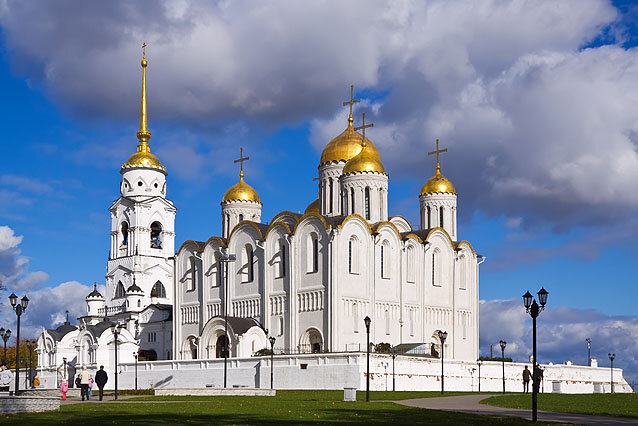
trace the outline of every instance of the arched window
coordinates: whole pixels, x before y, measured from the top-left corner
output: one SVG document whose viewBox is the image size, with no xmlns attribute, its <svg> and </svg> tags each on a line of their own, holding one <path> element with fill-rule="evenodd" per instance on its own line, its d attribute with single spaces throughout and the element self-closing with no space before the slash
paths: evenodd
<svg viewBox="0 0 638 426">
<path fill-rule="evenodd" d="M 459 288 L 463 290 L 467 289 L 466 288 L 466 281 L 467 277 L 466 266 L 466 259 L 464 255 L 463 255 L 459 257 Z"/>
<path fill-rule="evenodd" d="M 284 334 L 284 322 L 283 317 L 279 317 L 278 320 L 278 335 L 281 336 Z"/>
<path fill-rule="evenodd" d="M 286 275 L 286 268 L 287 264 L 286 259 L 287 255 L 286 250 L 286 245 L 285 243 L 282 239 L 280 242 L 280 252 L 279 273 L 279 277 L 285 277 Z"/>
<path fill-rule="evenodd" d="M 354 236 L 352 236 L 349 241 L 348 246 L 348 265 L 349 273 L 353 274 L 357 274 L 359 270 L 358 239 Z"/>
<path fill-rule="evenodd" d="M 428 206 L 426 207 L 427 223 L 427 228 L 430 229 L 431 227 L 431 210 L 430 206 Z"/>
<path fill-rule="evenodd" d="M 239 222 L 242 222 L 244 219 L 243 214 L 239 214 Z"/>
<path fill-rule="evenodd" d="M 439 212 L 439 225 L 440 227 L 444 227 L 444 209 L 441 205 Z"/>
<path fill-rule="evenodd" d="M 254 278 L 254 254 L 252 246 L 250 244 L 246 244 L 243 250 L 243 254 L 242 258 L 244 262 L 243 266 L 242 277 L 242 282 L 252 282 Z"/>
<path fill-rule="evenodd" d="M 439 249 L 435 249 L 432 255 L 432 284 L 435 286 L 441 286 L 441 270 L 440 257 L 440 253 Z"/>
<path fill-rule="evenodd" d="M 166 292 L 165 288 L 161 282 L 157 281 L 154 285 L 151 291 L 151 297 L 164 298 L 166 298 Z"/>
<path fill-rule="evenodd" d="M 386 331 L 385 329 L 385 334 L 388 335 L 390 334 L 390 319 L 389 310 L 386 309 L 384 314 L 385 316 L 385 325 Z"/>
<path fill-rule="evenodd" d="M 162 227 L 160 223 L 156 221 L 151 224 L 151 245 L 150 243 L 151 248 L 155 248 L 160 249 L 162 248 L 161 243 L 161 237 Z"/>
<path fill-rule="evenodd" d="M 129 227 L 128 223 L 126 222 L 122 222 L 121 226 L 122 240 L 122 245 L 124 246 L 128 245 Z"/>
<path fill-rule="evenodd" d="M 190 268 L 189 271 L 190 275 L 190 279 L 188 284 L 187 291 L 193 291 L 196 289 L 197 275 L 197 267 L 196 260 L 194 256 L 191 256 L 189 260 L 189 264 Z"/>
<path fill-rule="evenodd" d="M 124 298 L 126 295 L 126 291 L 121 281 L 118 281 L 118 283 L 116 287 L 115 296 L 114 298 Z"/>
<path fill-rule="evenodd" d="M 353 317 L 353 327 L 354 333 L 358 333 L 359 329 L 359 321 L 358 308 L 357 303 L 353 303 L 352 307 Z"/>
<path fill-rule="evenodd" d="M 389 260 L 390 254 L 390 248 L 389 244 L 387 240 L 382 242 L 380 249 L 380 260 L 381 278 L 390 278 L 390 264 Z"/>
<path fill-rule="evenodd" d="M 137 303 L 137 307 L 141 307 L 141 300 L 138 299 Z"/>
<path fill-rule="evenodd" d="M 384 205 L 383 193 L 383 189 L 381 188 L 379 188 L 379 216 L 380 220 L 383 220 L 384 214 L 383 215 L 384 211 L 383 205 Z"/>
<path fill-rule="evenodd" d="M 411 283 L 415 283 L 415 250 L 413 246 L 408 246 L 406 252 L 407 274 L 407 282 Z"/>
<path fill-rule="evenodd" d="M 350 214 L 354 214 L 355 212 L 355 192 L 354 188 L 351 188 L 351 209 Z"/>
<path fill-rule="evenodd" d="M 306 254 L 306 265 L 307 273 L 312 273 L 318 271 L 318 238 L 316 233 L 312 232 L 308 237 L 307 241 Z"/>
<path fill-rule="evenodd" d="M 365 216 L 366 220 L 370 220 L 370 191 L 369 187 L 366 187 L 365 190 Z"/>
<path fill-rule="evenodd" d="M 333 211 L 333 182 L 331 178 L 329 181 L 329 213 L 332 213 Z"/>
</svg>

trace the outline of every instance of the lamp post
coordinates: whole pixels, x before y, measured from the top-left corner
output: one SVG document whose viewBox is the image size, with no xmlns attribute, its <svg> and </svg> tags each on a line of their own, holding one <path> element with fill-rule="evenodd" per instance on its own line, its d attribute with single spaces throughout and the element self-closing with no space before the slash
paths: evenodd
<svg viewBox="0 0 638 426">
<path fill-rule="evenodd" d="M 229 305 L 228 300 L 228 263 L 236 260 L 236 255 L 223 252 L 221 254 L 221 260 L 224 264 L 226 268 L 222 268 L 223 274 L 225 271 L 224 308 L 224 346 L 223 350 L 224 364 L 224 374 L 223 383 L 225 389 L 227 386 L 227 361 L 229 353 L 228 325 L 228 309 Z"/>
<path fill-rule="evenodd" d="M 448 335 L 449 334 L 445 331 L 439 331 L 438 334 L 439 338 L 441 342 L 441 393 L 443 396 L 444 392 L 444 345 Z"/>
<path fill-rule="evenodd" d="M 6 332 L 3 327 L 1 330 L 0 337 L 1 335 L 4 342 L 4 347 L 3 364 L 7 365 L 6 364 L 6 348 L 7 342 L 9 339 L 11 335 L 11 330 L 7 329 Z"/>
<path fill-rule="evenodd" d="M 65 357 L 63 357 L 63 380 L 67 380 L 67 373 L 66 375 L 67 369 L 67 358 Z"/>
<path fill-rule="evenodd" d="M 271 389 L 274 389 L 274 376 L 273 372 L 274 364 L 273 365 L 274 359 L 274 346 L 276 339 L 274 336 L 270 336 L 269 340 L 271 345 L 271 381 Z"/>
<path fill-rule="evenodd" d="M 590 339 L 589 337 L 585 339 L 587 344 L 588 356 L 587 355 L 588 362 L 587 366 L 591 366 L 591 358 L 590 354 L 591 346 L 591 337 Z"/>
<path fill-rule="evenodd" d="M 502 373 L 503 389 L 503 393 L 505 393 L 505 377 L 504 358 L 504 353 L 507 342 L 503 340 L 500 340 L 499 343 L 502 353 Z"/>
<path fill-rule="evenodd" d="M 366 402 L 370 401 L 370 397 L 369 393 L 370 389 L 370 328 L 371 320 L 368 315 L 364 319 L 365 327 L 366 325 L 367 341 L 366 350 L 367 354 L 367 358 L 366 389 Z"/>
<path fill-rule="evenodd" d="M 135 363 L 135 390 L 139 389 L 138 388 L 138 383 L 137 370 L 138 356 L 138 352 L 134 352 L 133 355 L 134 355 Z"/>
<path fill-rule="evenodd" d="M 29 350 L 29 359 L 28 374 L 27 374 L 29 382 L 29 386 L 27 386 L 33 388 L 32 383 L 33 385 L 32 376 L 32 354 L 33 350 L 36 346 L 36 342 L 32 340 L 27 340 L 26 344 Z"/>
<path fill-rule="evenodd" d="M 478 368 L 478 391 L 480 394 L 481 390 L 481 370 L 482 360 L 478 359 L 480 360 L 477 360 Z"/>
<path fill-rule="evenodd" d="M 537 361 L 536 338 L 536 319 L 541 311 L 543 310 L 547 302 L 548 293 L 543 287 L 537 294 L 538 296 L 538 304 L 528 290 L 523 296 L 524 305 L 527 313 L 529 313 L 533 320 L 533 371 L 532 375 L 533 379 L 532 404 L 532 421 L 537 422 L 537 405 L 538 383 Z"/>
<path fill-rule="evenodd" d="M 115 343 L 114 351 L 115 371 L 114 369 L 115 382 L 114 380 L 115 385 L 114 398 L 116 401 L 118 398 L 118 347 L 119 333 L 120 335 L 119 329 L 119 325 L 115 324 L 111 326 L 111 330 L 114 336 L 114 345 Z"/>
<path fill-rule="evenodd" d="M 611 393 L 614 393 L 613 371 L 613 362 L 615 358 L 615 353 L 609 353 L 608 355 L 611 362 L 611 369 L 610 367 L 611 373 Z"/>
<path fill-rule="evenodd" d="M 20 335 L 20 318 L 22 314 L 27 308 L 29 300 L 27 296 L 23 296 L 19 305 L 18 302 L 18 298 L 13 292 L 9 297 L 10 303 L 16 314 L 17 318 L 17 326 L 16 349 L 16 366 L 15 389 L 15 395 L 18 395 L 19 389 L 19 357 Z"/>
<path fill-rule="evenodd" d="M 392 390 L 395 391 L 396 391 L 395 382 L 395 359 L 397 355 L 396 350 L 396 348 L 393 348 L 391 353 L 392 359 Z"/>
</svg>

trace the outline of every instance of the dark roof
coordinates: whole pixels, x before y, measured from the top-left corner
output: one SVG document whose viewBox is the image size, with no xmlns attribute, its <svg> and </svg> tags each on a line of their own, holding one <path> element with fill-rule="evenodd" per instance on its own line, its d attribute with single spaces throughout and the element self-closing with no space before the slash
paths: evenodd
<svg viewBox="0 0 638 426">
<path fill-rule="evenodd" d="M 405 239 L 408 235 L 412 234 L 418 236 L 421 240 L 425 241 L 428 235 L 433 228 L 427 228 L 429 229 L 424 229 L 408 231 L 409 232 L 403 232 L 400 234 L 402 239 Z"/>
<path fill-rule="evenodd" d="M 268 224 L 258 223 L 254 223 L 254 225 L 255 225 L 259 228 L 263 235 L 266 233 L 269 227 L 269 225 Z"/>
<path fill-rule="evenodd" d="M 64 336 L 70 332 L 77 330 L 77 326 L 71 325 L 70 323 L 66 322 L 64 324 L 60 326 L 55 329 L 51 329 L 47 330 L 47 331 L 55 341 L 61 341 Z"/>
<path fill-rule="evenodd" d="M 133 283 L 127 290 L 127 292 L 138 292 L 143 293 L 143 291 L 137 284 Z"/>
<path fill-rule="evenodd" d="M 97 297 L 102 298 L 103 296 L 98 292 L 96 288 L 96 284 L 94 284 L 94 288 L 93 291 L 86 297 Z"/>
<path fill-rule="evenodd" d="M 235 334 L 240 335 L 244 334 L 247 331 L 254 326 L 262 327 L 258 321 L 253 318 L 232 317 L 228 317 L 228 322 L 232 329 Z"/>
<path fill-rule="evenodd" d="M 103 333 L 105 331 L 115 324 L 114 322 L 108 321 L 103 321 L 93 325 L 88 325 L 86 328 L 95 338 L 99 338 Z"/>
</svg>

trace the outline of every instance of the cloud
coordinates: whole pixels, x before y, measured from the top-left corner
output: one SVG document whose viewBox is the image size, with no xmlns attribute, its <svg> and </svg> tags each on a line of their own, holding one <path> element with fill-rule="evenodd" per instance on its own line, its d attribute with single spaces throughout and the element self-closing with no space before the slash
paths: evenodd
<svg viewBox="0 0 638 426">
<path fill-rule="evenodd" d="M 42 84 L 56 101 L 77 116 L 134 119 L 138 112 L 140 41 L 147 40 L 150 123 L 166 120 L 193 131 L 223 133 L 230 123 L 247 122 L 253 127 L 273 128 L 310 121 L 312 144 L 319 150 L 345 126 L 345 114 L 340 104 L 352 82 L 365 99 L 356 112 L 367 111 L 376 126 L 368 134 L 379 148 L 389 174 L 425 180 L 432 172 L 432 160 L 425 157 L 437 136 L 450 151 L 443 157 L 443 171 L 455 184 L 464 206 L 458 211 L 468 219 L 477 209 L 521 220 L 521 227 L 550 226 L 557 231 L 577 225 L 598 225 L 629 218 L 638 206 L 638 193 L 627 190 L 638 180 L 638 125 L 634 117 L 638 102 L 633 93 L 638 81 L 638 51 L 614 45 L 583 49 L 591 40 L 623 41 L 625 20 L 608 1 L 469 1 L 393 2 L 289 2 L 275 0 L 258 4 L 251 2 L 111 2 L 107 5 L 66 1 L 43 5 L 35 1 L 5 2 L 0 9 L 0 26 L 15 71 Z M 189 179 L 201 173 L 213 152 L 189 140 L 184 146 L 159 142 L 163 156 L 177 164 L 178 175 Z M 164 153 L 175 149 L 174 157 Z"/>
<path fill-rule="evenodd" d="M 615 365 L 624 370 L 624 377 L 629 382 L 638 378 L 638 316 L 616 316 L 606 315 L 595 310 L 560 307 L 547 309 L 540 314 L 537 321 L 537 348 L 539 361 L 544 363 L 548 362 L 559 363 L 569 360 L 579 365 L 586 365 L 587 361 L 586 337 L 592 338 L 592 358 L 598 358 L 600 366 L 609 365 L 607 354 L 611 352 L 616 353 Z M 482 355 L 489 355 L 490 345 L 494 345 L 495 354 L 501 353 L 497 343 L 502 339 L 507 341 L 506 355 L 518 361 L 527 361 L 532 353 L 532 340 L 531 319 L 522 305 L 522 299 L 480 301 L 480 351 Z"/>
<path fill-rule="evenodd" d="M 42 271 L 28 272 L 29 263 L 29 259 L 21 255 L 21 251 L 18 247 L 22 241 L 23 236 L 16 236 L 13 230 L 7 226 L 0 226 L 0 284 L 12 291 L 26 290 L 31 289 L 48 280 L 49 275 Z"/>
<path fill-rule="evenodd" d="M 40 194 L 45 193 L 51 191 L 51 186 L 38 180 L 26 177 L 14 175 L 6 174 L 1 176 L 0 177 L 0 184 L 12 187 L 15 189 L 24 190 Z"/>
</svg>

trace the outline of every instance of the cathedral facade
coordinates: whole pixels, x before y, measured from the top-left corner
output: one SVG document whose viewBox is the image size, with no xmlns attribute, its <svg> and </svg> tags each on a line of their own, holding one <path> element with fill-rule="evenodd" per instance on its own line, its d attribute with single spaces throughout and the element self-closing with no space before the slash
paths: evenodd
<svg viewBox="0 0 638 426">
<path fill-rule="evenodd" d="M 245 181 L 242 151 L 239 181 L 225 192 L 221 200 L 221 233 L 203 241 L 186 240 L 175 253 L 175 206 L 167 197 L 166 169 L 150 150 L 146 108 L 146 61 L 143 57 L 142 103 L 137 151 L 121 166 L 120 197 L 110 206 L 111 237 L 104 296 L 96 288 L 86 297 L 87 313 L 76 327 L 68 322 L 54 330 L 44 330 L 39 340 L 40 368 L 59 370 L 63 358 L 74 365 L 113 365 L 115 337 L 127 349 L 118 362 L 131 362 L 135 353 L 147 360 L 248 357 L 274 344 L 275 354 L 365 351 L 367 339 L 364 317 L 370 317 L 370 342 L 396 346 L 406 344 L 419 345 L 429 356 L 440 356 L 439 330 L 449 333 L 445 345 L 446 358 L 474 360 L 478 357 L 478 266 L 482 260 L 468 241 L 460 240 L 457 225 L 457 194 L 452 183 L 441 174 L 437 141 L 435 173 L 414 197 L 420 212 L 420 223 L 412 225 L 403 216 L 388 216 L 389 178 L 377 148 L 364 134 L 371 125 L 354 126 L 352 96 L 345 130 L 326 144 L 318 164 L 318 196 L 302 214 L 283 210 L 266 223 L 261 222 L 262 203 L 257 191 Z"/>
</svg>

